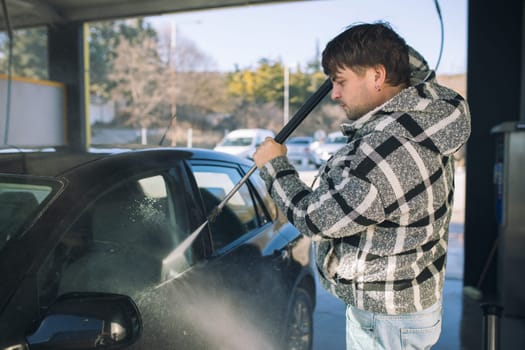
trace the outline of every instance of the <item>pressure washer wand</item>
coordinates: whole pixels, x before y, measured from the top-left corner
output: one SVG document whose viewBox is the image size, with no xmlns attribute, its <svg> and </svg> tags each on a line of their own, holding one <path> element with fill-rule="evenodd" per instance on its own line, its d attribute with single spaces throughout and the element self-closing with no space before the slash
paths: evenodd
<svg viewBox="0 0 525 350">
<path fill-rule="evenodd" d="M 332 83 L 330 79 L 327 79 L 313 95 L 309 97 L 292 118 L 275 137 L 275 141 L 281 144 L 289 137 L 307 116 L 322 100 L 332 88 Z M 179 254 L 187 249 L 206 225 L 214 220 L 219 215 L 226 204 L 255 171 L 258 168 L 254 164 L 245 175 L 211 212 L 204 223 L 202 224 L 181 243 L 170 255 L 170 256 Z"/>
<path fill-rule="evenodd" d="M 322 100 L 332 88 L 332 82 L 328 78 L 320 87 L 300 108 L 292 118 L 281 130 L 274 138 L 275 141 L 280 144 L 284 143 L 288 137 L 292 134 L 307 116 Z M 244 176 L 224 198 L 211 212 L 207 220 L 212 222 L 231 198 L 257 169 L 256 165 L 253 165 Z"/>
</svg>

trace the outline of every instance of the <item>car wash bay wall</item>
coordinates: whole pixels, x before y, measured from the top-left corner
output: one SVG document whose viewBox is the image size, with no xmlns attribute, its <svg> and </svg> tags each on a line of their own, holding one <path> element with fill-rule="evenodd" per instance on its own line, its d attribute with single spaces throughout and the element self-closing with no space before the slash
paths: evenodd
<svg viewBox="0 0 525 350">
<path fill-rule="evenodd" d="M 506 121 L 517 121 L 523 118 L 520 112 L 523 63 L 523 18 L 524 6 L 523 1 L 511 1 L 502 5 L 486 0 L 469 1 L 468 24 L 467 100 L 470 106 L 472 118 L 472 133 L 467 145 L 466 161 L 465 241 L 464 286 L 479 286 L 484 295 L 497 294 L 498 285 L 497 266 L 497 259 L 493 259 L 486 265 L 499 234 L 494 183 L 494 170 L 496 150 L 496 140 L 491 131 L 495 126 Z"/>
<path fill-rule="evenodd" d="M 65 115 L 66 101 L 64 84 L 48 81 L 14 77 L 10 81 L 6 75 L 0 75 L 0 144 L 20 147 L 29 146 L 56 146 L 65 144 Z"/>
</svg>

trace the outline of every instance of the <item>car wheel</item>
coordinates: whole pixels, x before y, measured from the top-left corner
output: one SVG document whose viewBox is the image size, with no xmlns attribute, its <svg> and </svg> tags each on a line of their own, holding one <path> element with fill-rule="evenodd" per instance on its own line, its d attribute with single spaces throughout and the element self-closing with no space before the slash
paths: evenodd
<svg viewBox="0 0 525 350">
<path fill-rule="evenodd" d="M 313 332 L 313 303 L 311 297 L 307 291 L 301 288 L 297 288 L 292 301 L 286 327 L 285 341 L 285 345 L 284 349 L 293 350 L 309 350 L 312 348 Z"/>
</svg>

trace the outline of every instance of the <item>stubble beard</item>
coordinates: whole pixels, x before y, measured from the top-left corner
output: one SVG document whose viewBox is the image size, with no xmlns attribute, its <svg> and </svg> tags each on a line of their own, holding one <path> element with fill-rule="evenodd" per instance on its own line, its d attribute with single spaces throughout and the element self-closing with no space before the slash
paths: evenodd
<svg viewBox="0 0 525 350">
<path fill-rule="evenodd" d="M 347 106 L 348 105 L 343 105 L 342 107 L 346 115 L 346 118 L 351 121 L 354 121 L 358 119 L 362 116 L 356 109 L 352 109 Z"/>
</svg>

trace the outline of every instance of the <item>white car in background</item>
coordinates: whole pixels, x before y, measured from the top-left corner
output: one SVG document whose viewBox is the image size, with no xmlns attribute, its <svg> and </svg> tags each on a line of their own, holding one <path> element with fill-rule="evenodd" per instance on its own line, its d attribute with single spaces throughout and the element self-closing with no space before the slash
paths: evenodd
<svg viewBox="0 0 525 350">
<path fill-rule="evenodd" d="M 322 164 L 326 162 L 333 154 L 346 144 L 348 140 L 347 136 L 343 135 L 341 131 L 337 131 L 335 132 L 329 133 L 324 142 L 319 144 L 314 150 L 316 157 L 320 160 Z"/>
<path fill-rule="evenodd" d="M 266 137 L 275 137 L 275 134 L 271 130 L 255 128 L 250 129 L 239 129 L 229 132 L 216 146 L 214 150 L 239 156 L 240 157 L 251 159 L 257 147 L 263 142 Z"/>
<path fill-rule="evenodd" d="M 314 165 L 317 167 L 319 167 L 321 163 L 314 152 L 313 146 L 315 143 L 313 137 L 307 136 L 296 136 L 288 139 L 285 143 L 287 150 L 287 156 L 290 162 L 295 165 L 305 167 L 310 165 Z"/>
</svg>

